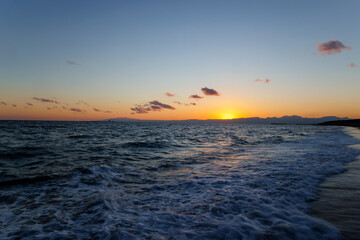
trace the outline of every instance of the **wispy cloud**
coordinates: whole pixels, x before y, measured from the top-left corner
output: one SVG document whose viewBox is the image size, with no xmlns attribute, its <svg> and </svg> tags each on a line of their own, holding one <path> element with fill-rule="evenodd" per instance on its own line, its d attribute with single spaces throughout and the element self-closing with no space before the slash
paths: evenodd
<svg viewBox="0 0 360 240">
<path fill-rule="evenodd" d="M 263 79 L 265 80 L 259 79 L 255 79 L 254 82 L 259 82 L 267 84 L 271 83 L 270 82 L 270 80 L 268 79 Z"/>
<path fill-rule="evenodd" d="M 61 103 L 57 101 L 52 99 L 42 98 L 33 97 L 33 99 L 44 103 L 51 103 L 58 104 Z"/>
<path fill-rule="evenodd" d="M 168 92 L 167 92 L 164 94 L 169 97 L 174 97 L 176 95 Z"/>
<path fill-rule="evenodd" d="M 75 112 L 83 113 L 87 111 L 77 108 L 71 108 L 68 110 Z"/>
<path fill-rule="evenodd" d="M 5 105 L 6 107 L 7 103 L 2 101 L 3 102 L 0 102 L 1 105 Z"/>
<path fill-rule="evenodd" d="M 194 106 L 198 104 L 194 103 L 190 103 L 190 105 L 193 105 Z"/>
<path fill-rule="evenodd" d="M 351 50 L 351 47 L 347 46 L 346 46 L 341 42 L 337 40 L 331 40 L 326 42 L 318 44 L 317 48 L 320 54 L 324 56 L 325 55 L 331 55 L 341 53 L 342 50 Z"/>
<path fill-rule="evenodd" d="M 137 106 L 133 108 L 129 108 L 134 112 L 132 113 L 143 114 L 147 113 L 151 110 L 150 108 L 146 108 L 142 106 Z"/>
<path fill-rule="evenodd" d="M 65 62 L 69 64 L 69 65 L 73 65 L 80 66 L 80 64 L 74 61 L 68 60 Z"/>
<path fill-rule="evenodd" d="M 90 103 L 89 105 L 87 102 L 80 100 L 75 104 L 82 104 L 86 106 L 90 107 Z"/>
<path fill-rule="evenodd" d="M 199 100 L 205 97 L 201 96 L 200 96 L 196 94 L 189 96 L 190 100 L 191 99 Z"/>
<path fill-rule="evenodd" d="M 171 110 L 175 110 L 176 108 L 170 105 L 162 103 L 156 100 L 154 100 L 142 105 L 138 105 L 135 107 L 129 109 L 134 112 L 132 113 L 143 114 L 148 113 L 154 111 L 160 111 L 168 109 Z"/>
<path fill-rule="evenodd" d="M 29 106 L 33 106 L 33 104 L 31 103 L 25 103 Z"/>
<path fill-rule="evenodd" d="M 182 105 L 182 103 L 178 101 L 175 101 L 173 102 L 179 105 Z"/>
<path fill-rule="evenodd" d="M 111 111 L 107 111 L 101 110 L 97 108 L 93 107 L 93 110 L 96 112 L 111 113 L 113 113 Z"/>
<path fill-rule="evenodd" d="M 16 104 L 12 104 L 13 107 L 17 107 L 17 105 Z"/>
<path fill-rule="evenodd" d="M 201 88 L 201 90 L 205 96 L 220 96 L 220 95 L 216 90 L 205 87 L 203 88 Z"/>
<path fill-rule="evenodd" d="M 150 101 L 149 104 L 152 105 L 158 106 L 162 108 L 174 110 L 176 109 L 172 106 L 167 104 L 165 104 L 160 102 L 156 100 L 152 101 Z"/>
<path fill-rule="evenodd" d="M 354 63 L 351 63 L 347 65 L 352 68 L 356 68 L 358 66 Z"/>
</svg>

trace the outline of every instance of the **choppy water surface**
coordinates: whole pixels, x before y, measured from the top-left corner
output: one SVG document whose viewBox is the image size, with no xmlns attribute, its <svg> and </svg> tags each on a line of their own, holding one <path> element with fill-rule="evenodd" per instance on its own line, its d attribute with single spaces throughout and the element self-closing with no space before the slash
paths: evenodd
<svg viewBox="0 0 360 240">
<path fill-rule="evenodd" d="M 0 239 L 73 239 L 77 238 L 92 239 L 339 239 L 339 233 L 334 227 L 324 221 L 308 215 L 309 202 L 316 198 L 318 184 L 328 175 L 343 171 L 345 163 L 354 160 L 359 150 L 346 146 L 359 141 L 346 134 L 341 127 L 248 125 L 216 123 L 160 122 L 20 122 L 2 121 L 0 125 Z"/>
</svg>

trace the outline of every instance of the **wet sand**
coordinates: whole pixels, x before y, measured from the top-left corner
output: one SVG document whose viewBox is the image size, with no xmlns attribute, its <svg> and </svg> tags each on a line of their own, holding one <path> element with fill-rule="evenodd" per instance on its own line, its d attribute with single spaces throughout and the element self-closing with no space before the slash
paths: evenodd
<svg viewBox="0 0 360 240">
<path fill-rule="evenodd" d="M 347 170 L 343 173 L 329 177 L 320 186 L 319 199 L 312 204 L 312 208 L 310 214 L 314 216 L 325 220 L 338 228 L 342 234 L 342 239 L 351 240 L 360 240 L 360 156 L 358 156 L 358 160 L 352 162 L 347 165 Z M 356 138 L 360 139 L 360 129 L 353 128 L 348 130 L 350 134 Z M 355 148 L 360 149 L 360 144 L 350 146 Z"/>
</svg>

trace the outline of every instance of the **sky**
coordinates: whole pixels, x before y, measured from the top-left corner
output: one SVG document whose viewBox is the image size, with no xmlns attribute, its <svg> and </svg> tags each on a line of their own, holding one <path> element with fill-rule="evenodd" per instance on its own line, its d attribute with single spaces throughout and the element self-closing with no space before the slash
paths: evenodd
<svg viewBox="0 0 360 240">
<path fill-rule="evenodd" d="M 337 116 L 341 117 L 360 118 L 360 14 L 360 1 L 214 1 L 210 0 L 158 1 L 104 1 L 80 0 L 76 1 L 60 0 L 1 0 L 0 5 L 0 119 L 51 120 L 96 120 L 125 117 L 129 118 L 169 120 L 256 117 L 280 117 L 286 115 L 299 115 L 305 117 Z"/>
</svg>

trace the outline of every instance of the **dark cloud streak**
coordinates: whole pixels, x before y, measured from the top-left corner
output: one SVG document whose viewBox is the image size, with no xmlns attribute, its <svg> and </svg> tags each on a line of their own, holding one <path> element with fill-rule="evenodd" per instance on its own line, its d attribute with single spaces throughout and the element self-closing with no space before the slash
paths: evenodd
<svg viewBox="0 0 360 240">
<path fill-rule="evenodd" d="M 205 98 L 202 96 L 200 96 L 196 94 L 189 96 L 190 100 L 191 99 L 199 100 Z"/>
<path fill-rule="evenodd" d="M 200 89 L 202 90 L 200 91 L 202 91 L 204 95 L 209 96 L 220 96 L 220 95 L 216 90 L 205 87 Z"/>
<path fill-rule="evenodd" d="M 170 105 L 162 103 L 157 100 L 153 100 L 143 105 L 137 105 L 136 107 L 132 108 L 129 109 L 134 112 L 131 113 L 134 114 L 145 114 L 154 111 L 160 111 L 168 109 L 171 110 L 175 110 L 176 108 Z"/>
<path fill-rule="evenodd" d="M 55 100 L 50 99 L 42 98 L 33 97 L 33 99 L 44 103 L 51 103 L 58 104 L 61 103 Z"/>
</svg>

